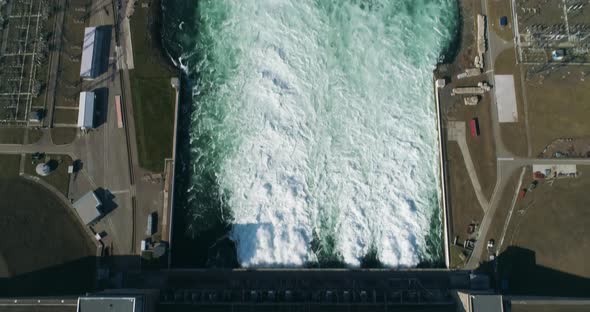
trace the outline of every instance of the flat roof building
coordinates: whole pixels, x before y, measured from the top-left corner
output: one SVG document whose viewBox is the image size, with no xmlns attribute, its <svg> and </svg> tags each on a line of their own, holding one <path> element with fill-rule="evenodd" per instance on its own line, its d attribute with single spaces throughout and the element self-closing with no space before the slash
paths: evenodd
<svg viewBox="0 0 590 312">
<path fill-rule="evenodd" d="M 471 306 L 469 311 L 474 312 L 504 312 L 503 304 L 503 300 L 501 295 L 471 295 Z"/>
<path fill-rule="evenodd" d="M 81 92 L 80 95 L 79 104 L 78 119 L 77 126 L 83 130 L 90 129 L 94 128 L 94 116 L 95 92 Z"/>
<path fill-rule="evenodd" d="M 108 53 L 109 44 L 108 35 L 109 35 L 107 30 L 110 26 L 86 27 L 85 29 L 82 50 L 80 73 L 80 78 L 87 80 L 91 80 L 97 77 L 106 69 L 105 65 L 108 61 L 109 51 Z"/>
<path fill-rule="evenodd" d="M 97 27 L 86 27 L 83 42 L 80 74 L 81 78 L 88 79 L 92 79 L 96 77 L 96 71 L 97 56 L 96 49 L 97 45 L 96 42 L 98 37 L 97 34 Z"/>
<path fill-rule="evenodd" d="M 76 201 L 73 205 L 76 211 L 86 226 L 98 219 L 101 215 L 99 208 L 101 207 L 102 203 L 93 191 L 90 191 Z"/>
</svg>

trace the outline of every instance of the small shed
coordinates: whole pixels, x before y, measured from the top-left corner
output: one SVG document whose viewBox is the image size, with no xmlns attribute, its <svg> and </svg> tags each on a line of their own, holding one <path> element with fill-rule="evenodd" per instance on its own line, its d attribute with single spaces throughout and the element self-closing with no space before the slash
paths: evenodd
<svg viewBox="0 0 590 312">
<path fill-rule="evenodd" d="M 90 191 L 76 201 L 73 205 L 76 211 L 82 220 L 86 225 L 90 224 L 97 220 L 101 215 L 100 208 L 102 205 L 102 203 L 93 191 Z"/>
<path fill-rule="evenodd" d="M 83 130 L 90 129 L 94 128 L 94 119 L 95 97 L 95 92 L 81 92 L 80 95 L 79 104 L 78 119 L 77 126 Z"/>
</svg>

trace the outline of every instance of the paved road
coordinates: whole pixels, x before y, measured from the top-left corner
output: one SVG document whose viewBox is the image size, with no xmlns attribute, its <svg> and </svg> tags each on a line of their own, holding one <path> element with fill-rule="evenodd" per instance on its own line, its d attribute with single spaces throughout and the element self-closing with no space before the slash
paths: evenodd
<svg viewBox="0 0 590 312">
<path fill-rule="evenodd" d="M 484 247 L 488 230 L 502 195 L 507 186 L 508 179 L 512 174 L 511 168 L 506 168 L 502 163 L 497 163 L 496 184 L 493 191 L 489 206 L 480 225 L 478 232 L 478 240 L 476 241 L 474 249 L 466 265 L 466 268 L 475 269 L 479 264 Z M 505 158 L 509 159 L 515 156 L 507 150 L 502 140 L 498 115 L 495 93 L 493 89 L 490 93 L 491 100 L 490 103 L 490 110 L 492 122 L 492 129 L 494 136 L 495 149 L 497 159 Z M 488 50 L 485 56 L 486 75 L 489 83 L 495 87 L 494 70 L 494 57 L 499 54 L 498 47 L 503 46 L 498 43 L 498 36 L 489 36 L 490 30 L 488 26 Z M 482 14 L 488 16 L 488 0 L 481 0 Z"/>
<path fill-rule="evenodd" d="M 73 152 L 72 145 L 64 145 L 42 144 L 31 144 L 27 145 L 13 144 L 0 144 L 0 154 L 18 154 L 39 152 L 43 152 L 47 154 L 55 154 L 74 155 Z"/>
</svg>

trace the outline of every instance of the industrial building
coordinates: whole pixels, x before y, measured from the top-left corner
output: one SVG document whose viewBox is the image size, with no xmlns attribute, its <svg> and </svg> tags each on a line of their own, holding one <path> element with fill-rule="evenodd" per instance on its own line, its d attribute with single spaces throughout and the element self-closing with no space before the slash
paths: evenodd
<svg viewBox="0 0 590 312">
<path fill-rule="evenodd" d="M 76 211 L 82 220 L 86 225 L 90 224 L 97 220 L 101 215 L 100 208 L 102 205 L 102 203 L 93 191 L 90 191 L 76 201 L 73 205 Z"/>
<path fill-rule="evenodd" d="M 101 55 L 100 51 L 101 43 L 100 45 L 101 36 L 99 36 L 99 29 L 96 27 L 86 27 L 84 36 L 81 62 L 80 77 L 84 79 L 89 80 L 94 79 L 98 74 L 98 69 Z"/>
<path fill-rule="evenodd" d="M 95 96 L 95 92 L 80 92 L 79 103 L 78 119 L 77 126 L 83 130 L 90 129 L 94 128 L 94 120 Z"/>
</svg>

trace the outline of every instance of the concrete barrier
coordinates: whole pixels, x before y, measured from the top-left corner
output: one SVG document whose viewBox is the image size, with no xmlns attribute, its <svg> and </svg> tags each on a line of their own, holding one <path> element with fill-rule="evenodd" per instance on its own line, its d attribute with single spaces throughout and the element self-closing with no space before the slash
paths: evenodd
<svg viewBox="0 0 590 312">
<path fill-rule="evenodd" d="M 164 205 L 168 205 L 167 210 L 162 213 L 167 215 L 168 233 L 168 266 L 170 269 L 171 265 L 172 244 L 173 238 L 172 234 L 173 230 L 174 195 L 175 185 L 175 166 L 177 157 L 176 156 L 177 145 L 178 117 L 181 84 L 179 78 L 172 78 L 171 81 L 172 87 L 176 89 L 175 106 L 175 110 L 173 143 L 172 164 L 170 167 L 171 173 L 166 175 L 170 179 L 165 182 L 169 185 L 165 186 L 166 192 L 166 199 Z"/>
<path fill-rule="evenodd" d="M 444 250 L 445 264 L 446 268 L 450 268 L 450 249 L 449 224 L 450 218 L 447 204 L 446 175 L 446 168 L 445 163 L 446 155 L 446 151 L 444 143 L 443 115 L 440 107 L 439 88 L 441 87 L 437 82 L 436 77 L 434 77 L 434 84 L 435 100 L 437 119 L 438 139 L 439 161 L 440 177 L 441 201 L 440 201 L 442 209 L 443 221 L 443 230 Z"/>
</svg>

